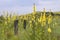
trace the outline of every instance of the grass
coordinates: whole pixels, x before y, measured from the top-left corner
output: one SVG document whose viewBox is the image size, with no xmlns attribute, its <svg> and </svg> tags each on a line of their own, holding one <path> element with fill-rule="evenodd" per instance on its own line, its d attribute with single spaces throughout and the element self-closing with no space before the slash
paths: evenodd
<svg viewBox="0 0 60 40">
<path fill-rule="evenodd" d="M 23 25 L 24 22 L 23 22 L 25 19 L 24 19 L 24 16 L 26 16 L 26 15 L 22 16 L 22 18 L 18 17 L 19 23 L 18 23 L 18 34 L 17 35 L 14 35 L 14 20 L 11 17 L 10 22 L 8 22 L 8 24 L 5 24 L 5 22 L 7 22 L 8 20 L 6 21 L 4 20 L 4 22 L 0 23 L 0 40 L 60 40 L 59 38 L 60 38 L 60 32 L 59 31 L 60 31 L 60 19 L 59 18 L 60 18 L 60 16 L 52 16 L 53 19 L 51 19 L 52 20 L 52 23 L 49 24 L 49 25 L 47 23 L 46 26 L 42 27 L 40 22 L 38 22 L 38 19 L 40 18 L 40 13 L 39 13 L 35 15 L 35 19 L 34 20 L 32 20 L 32 14 L 30 14 L 28 15 L 27 19 L 26 19 L 27 21 L 26 22 L 27 24 L 26 24 L 26 29 L 24 29 L 24 25 Z M 48 33 L 47 29 L 48 30 L 48 27 L 50 25 L 51 31 L 53 31 L 51 33 Z M 33 21 L 31 24 L 30 21 Z M 34 21 L 34 20 L 36 20 Z M 30 25 L 31 25 L 31 26 Z"/>
</svg>

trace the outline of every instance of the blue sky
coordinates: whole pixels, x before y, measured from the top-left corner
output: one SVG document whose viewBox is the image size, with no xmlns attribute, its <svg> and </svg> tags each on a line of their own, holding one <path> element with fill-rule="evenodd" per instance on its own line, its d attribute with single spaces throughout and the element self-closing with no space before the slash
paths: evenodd
<svg viewBox="0 0 60 40">
<path fill-rule="evenodd" d="M 34 2 L 36 5 L 37 11 L 42 11 L 44 7 L 45 9 L 46 7 L 46 11 L 49 11 L 50 8 L 52 11 L 60 11 L 60 0 L 0 0 L 0 12 L 5 11 L 12 12 L 10 11 L 15 12 L 16 12 L 20 14 L 23 14 L 32 12 L 33 4 Z"/>
</svg>

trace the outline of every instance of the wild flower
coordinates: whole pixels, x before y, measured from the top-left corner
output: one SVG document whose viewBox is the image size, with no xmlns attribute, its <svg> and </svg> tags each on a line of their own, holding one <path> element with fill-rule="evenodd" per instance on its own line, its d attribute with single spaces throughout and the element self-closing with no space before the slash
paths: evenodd
<svg viewBox="0 0 60 40">
<path fill-rule="evenodd" d="M 48 31 L 50 34 L 51 32 L 51 28 L 49 26 Z"/>
</svg>

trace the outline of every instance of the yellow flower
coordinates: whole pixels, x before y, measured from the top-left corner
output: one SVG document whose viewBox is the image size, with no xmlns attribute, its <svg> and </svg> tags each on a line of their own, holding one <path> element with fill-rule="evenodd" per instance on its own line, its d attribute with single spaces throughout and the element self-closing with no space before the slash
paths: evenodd
<svg viewBox="0 0 60 40">
<path fill-rule="evenodd" d="M 46 20 L 46 13 L 44 13 L 43 16 L 43 22 L 47 21 Z"/>
<path fill-rule="evenodd" d="M 48 23 L 49 25 L 52 21 L 52 17 L 53 16 L 49 15 L 48 19 Z"/>
<path fill-rule="evenodd" d="M 29 21 L 29 23 L 32 23 L 32 21 Z"/>
<path fill-rule="evenodd" d="M 12 20 L 15 20 L 16 18 L 15 14 L 12 18 Z"/>
<path fill-rule="evenodd" d="M 43 11 L 44 13 L 41 20 L 42 21 L 41 25 L 44 26 L 46 25 L 46 16 L 45 7 Z"/>
<path fill-rule="evenodd" d="M 36 18 L 32 17 L 32 21 L 33 20 Z"/>
<path fill-rule="evenodd" d="M 45 26 L 46 24 L 46 14 L 45 12 L 42 16 L 42 12 L 41 15 L 39 19 L 37 20 L 42 24 L 40 25 Z"/>
<path fill-rule="evenodd" d="M 51 28 L 49 26 L 48 31 L 50 34 L 51 32 Z"/>
<path fill-rule="evenodd" d="M 41 24 L 42 20 L 42 12 L 41 15 L 39 19 L 38 20 Z"/>
<path fill-rule="evenodd" d="M 46 13 L 43 14 L 42 25 L 45 26 L 46 24 Z"/>
<path fill-rule="evenodd" d="M 30 24 L 30 29 L 32 26 L 32 24 Z"/>
</svg>

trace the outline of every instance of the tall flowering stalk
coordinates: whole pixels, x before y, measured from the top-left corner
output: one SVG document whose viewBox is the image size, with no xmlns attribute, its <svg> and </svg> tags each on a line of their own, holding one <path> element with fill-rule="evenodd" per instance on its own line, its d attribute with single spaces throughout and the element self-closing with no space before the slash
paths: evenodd
<svg viewBox="0 0 60 40">
<path fill-rule="evenodd" d="M 52 19 L 51 10 L 50 13 L 47 19 L 48 23 L 48 31 L 50 34 L 51 30 L 51 26 L 50 26 L 52 22 Z"/>
<path fill-rule="evenodd" d="M 42 23 L 42 17 L 43 17 L 41 12 L 41 15 L 39 19 L 38 18 L 38 22 Z"/>
<path fill-rule="evenodd" d="M 46 27 L 46 11 L 44 7 L 42 19 L 42 25 L 41 23 L 42 29 L 42 40 L 44 40 L 46 36 L 46 29 L 45 31 Z"/>
<path fill-rule="evenodd" d="M 43 17 L 42 22 L 42 26 L 46 26 L 46 16 L 45 7 L 43 11 L 44 12 L 43 16 L 42 19 Z"/>
<path fill-rule="evenodd" d="M 32 40 L 35 40 L 35 19 L 36 9 L 35 2 L 33 6 L 33 10 L 32 21 L 32 26 L 33 24 L 32 31 L 33 29 L 32 36 Z"/>
<path fill-rule="evenodd" d="M 48 17 L 47 16 L 48 26 L 48 32 L 49 40 L 51 40 L 51 36 L 52 30 L 51 26 L 52 20 L 51 10 L 50 9 L 50 13 Z"/>
<path fill-rule="evenodd" d="M 52 18 L 51 13 L 48 17 L 48 24 L 51 24 L 52 20 Z"/>
<path fill-rule="evenodd" d="M 36 6 L 34 2 L 33 9 L 33 14 L 36 14 Z"/>
</svg>

